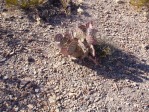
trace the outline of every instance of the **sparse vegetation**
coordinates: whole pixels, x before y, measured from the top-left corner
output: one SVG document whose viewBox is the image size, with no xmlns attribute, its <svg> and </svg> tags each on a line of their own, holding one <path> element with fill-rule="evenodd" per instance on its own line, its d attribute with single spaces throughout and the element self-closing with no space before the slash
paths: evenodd
<svg viewBox="0 0 149 112">
<path fill-rule="evenodd" d="M 149 0 L 130 0 L 130 3 L 135 6 L 140 7 L 145 6 L 149 7 Z"/>
<path fill-rule="evenodd" d="M 9 6 L 17 6 L 24 9 L 29 9 L 27 8 L 38 6 L 46 2 L 49 2 L 49 4 L 53 5 L 57 4 L 58 6 L 61 5 L 64 10 L 68 13 L 68 10 L 70 12 L 72 8 L 76 7 L 77 6 L 78 7 L 82 2 L 82 0 L 75 0 L 77 1 L 69 0 L 4 0 L 6 1 L 6 5 Z"/>
<path fill-rule="evenodd" d="M 55 16 L 61 14 L 69 15 L 72 14 L 77 14 L 78 10 L 77 10 L 80 6 L 81 3 L 82 5 L 82 0 L 74 0 L 76 1 L 72 0 L 5 0 L 6 4 L 9 7 L 7 8 L 14 7 L 20 8 L 25 10 L 25 12 L 27 11 L 27 14 L 33 13 L 33 16 L 35 13 L 37 17 L 38 15 L 42 20 L 47 22 L 51 16 Z M 32 10 L 27 10 L 29 9 L 30 9 Z M 36 20 L 36 18 L 33 19 Z"/>
<path fill-rule="evenodd" d="M 32 7 L 37 6 L 45 2 L 45 0 L 6 0 L 6 4 L 9 6 L 17 6 L 21 8 L 26 9 Z"/>
</svg>

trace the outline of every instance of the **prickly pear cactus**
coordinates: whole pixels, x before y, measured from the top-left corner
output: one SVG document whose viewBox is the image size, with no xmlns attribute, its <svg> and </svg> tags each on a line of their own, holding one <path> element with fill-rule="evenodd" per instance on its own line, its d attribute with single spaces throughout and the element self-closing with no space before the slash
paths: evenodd
<svg viewBox="0 0 149 112">
<path fill-rule="evenodd" d="M 97 41 L 94 34 L 95 32 L 94 33 L 93 23 L 91 22 L 86 23 L 88 24 L 82 24 L 75 28 L 75 30 L 66 31 L 63 36 L 63 34 L 57 34 L 55 37 L 55 41 L 60 50 L 61 53 L 66 56 L 70 55 L 71 56 L 77 58 L 81 58 L 81 59 L 89 56 L 90 55 L 92 56 L 90 57 L 95 57 L 95 52 L 94 45 L 98 44 L 97 43 Z"/>
</svg>

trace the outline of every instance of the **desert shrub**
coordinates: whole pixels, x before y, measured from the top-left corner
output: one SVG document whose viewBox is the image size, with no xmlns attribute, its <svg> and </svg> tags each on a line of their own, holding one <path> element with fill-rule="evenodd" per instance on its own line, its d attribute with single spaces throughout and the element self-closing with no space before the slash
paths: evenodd
<svg viewBox="0 0 149 112">
<path fill-rule="evenodd" d="M 45 0 L 6 0 L 6 5 L 11 6 L 17 6 L 21 8 L 26 9 L 32 7 L 37 6 L 43 3 Z"/>
<path fill-rule="evenodd" d="M 65 15 L 78 14 L 78 9 L 82 4 L 82 0 L 5 0 L 5 2 L 8 7 L 7 7 L 8 9 L 12 7 L 15 9 L 15 8 L 19 8 L 23 9 L 24 13 L 28 15 L 29 19 L 33 20 L 33 21 L 35 20 L 36 21 L 38 17 L 45 22 L 49 22 L 51 18 L 56 16 L 59 15 Z"/>
<path fill-rule="evenodd" d="M 145 6 L 149 7 L 149 0 L 130 0 L 130 3 L 135 6 L 140 7 Z"/>
<path fill-rule="evenodd" d="M 29 8 L 35 6 L 37 6 L 46 2 L 49 2 L 51 6 L 52 5 L 58 4 L 57 5 L 59 4 L 60 5 L 65 9 L 66 9 L 71 5 L 76 5 L 76 6 L 82 3 L 83 2 L 78 2 L 81 0 L 74 0 L 76 1 L 70 0 L 5 0 L 7 5 L 10 6 L 19 6 L 21 8 L 25 8 L 23 9 Z"/>
</svg>

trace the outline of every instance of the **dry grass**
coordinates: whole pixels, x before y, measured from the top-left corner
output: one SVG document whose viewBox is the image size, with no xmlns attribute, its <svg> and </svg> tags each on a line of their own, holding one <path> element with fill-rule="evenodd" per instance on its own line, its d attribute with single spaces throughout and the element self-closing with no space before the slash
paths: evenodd
<svg viewBox="0 0 149 112">
<path fill-rule="evenodd" d="M 145 6 L 149 7 L 149 0 L 130 0 L 130 3 L 135 6 L 140 7 Z"/>
<path fill-rule="evenodd" d="M 30 7 L 34 7 L 39 5 L 45 2 L 45 0 L 19 0 L 21 1 L 17 0 L 6 0 L 6 4 L 9 6 L 17 6 L 21 8 L 26 9 Z"/>
</svg>

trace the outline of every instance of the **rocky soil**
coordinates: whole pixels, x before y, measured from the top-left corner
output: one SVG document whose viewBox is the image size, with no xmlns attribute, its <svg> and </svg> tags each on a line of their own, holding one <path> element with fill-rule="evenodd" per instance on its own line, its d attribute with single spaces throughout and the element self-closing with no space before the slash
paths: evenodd
<svg viewBox="0 0 149 112">
<path fill-rule="evenodd" d="M 0 0 L 0 76 L 0 112 L 148 112 L 149 110 L 149 22 L 145 14 L 146 9 L 144 8 L 140 11 L 129 4 L 128 0 L 121 2 L 115 2 L 118 0 L 85 0 L 83 5 L 84 13 L 81 15 L 71 15 L 67 17 L 60 15 L 58 15 L 47 19 L 50 21 L 41 23 L 32 20 L 34 14 L 24 12 L 23 10 L 13 9 L 6 9 L 2 1 Z M 82 62 L 78 61 L 73 61 L 63 55 L 59 55 L 59 51 L 55 45 L 54 40 L 54 35 L 60 32 L 63 32 L 67 29 L 72 29 L 79 23 L 85 23 L 90 20 L 94 21 L 96 29 L 98 30 L 97 35 L 98 40 L 103 44 L 110 47 L 112 50 L 112 55 L 102 58 L 99 66 L 95 66 L 92 62 L 86 61 Z"/>
</svg>

